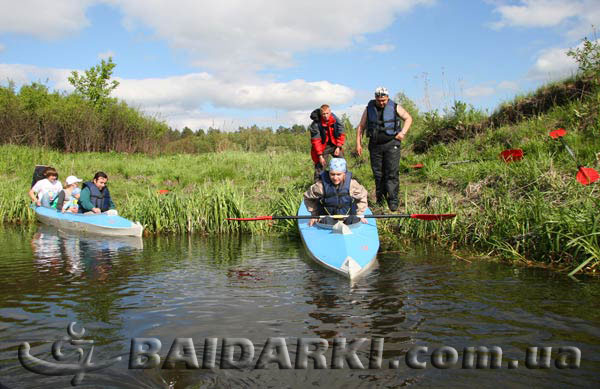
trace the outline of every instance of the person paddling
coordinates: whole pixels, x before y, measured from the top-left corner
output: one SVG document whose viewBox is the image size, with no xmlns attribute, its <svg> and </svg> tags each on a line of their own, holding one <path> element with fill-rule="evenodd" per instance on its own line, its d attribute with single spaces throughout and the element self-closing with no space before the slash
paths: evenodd
<svg viewBox="0 0 600 389">
<path fill-rule="evenodd" d="M 106 185 L 108 178 L 105 172 L 99 171 L 95 175 L 92 181 L 84 182 L 80 195 L 78 213 L 85 213 L 92 212 L 96 214 L 110 210 L 114 210 L 115 206 L 110 195 L 109 189 Z"/>
<path fill-rule="evenodd" d="M 332 158 L 329 164 L 329 172 L 325 171 L 320 174 L 320 179 L 307 190 L 304 194 L 304 201 L 307 209 L 312 216 L 329 215 L 351 215 L 344 220 L 344 224 L 353 224 L 359 222 L 367 223 L 367 219 L 358 217 L 355 215 L 363 215 L 368 206 L 367 198 L 368 194 L 367 190 L 352 177 L 352 173 L 347 171 L 347 167 L 346 160 L 342 158 Z M 335 224 L 336 220 L 330 217 L 326 217 L 320 222 L 324 224 Z M 320 220 L 316 218 L 309 220 L 309 226 L 313 225 Z"/>
</svg>

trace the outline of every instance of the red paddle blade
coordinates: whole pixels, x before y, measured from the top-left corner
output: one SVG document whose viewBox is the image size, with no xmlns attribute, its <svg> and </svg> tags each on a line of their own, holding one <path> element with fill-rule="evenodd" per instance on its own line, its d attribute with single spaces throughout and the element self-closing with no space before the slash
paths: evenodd
<svg viewBox="0 0 600 389">
<path fill-rule="evenodd" d="M 164 195 L 169 193 L 171 191 L 164 189 L 160 190 L 158 190 L 158 193 Z"/>
<path fill-rule="evenodd" d="M 423 220 L 442 220 L 454 218 L 457 214 L 411 214 L 410 217 L 413 218 Z"/>
<path fill-rule="evenodd" d="M 420 169 L 424 167 L 424 165 L 422 164 L 413 164 L 415 165 L 410 165 L 410 168 L 416 169 Z"/>
<path fill-rule="evenodd" d="M 580 167 L 578 172 L 576 176 L 576 178 L 580 183 L 584 185 L 588 185 L 598 180 L 599 178 L 599 173 L 595 170 L 592 168 Z"/>
<path fill-rule="evenodd" d="M 549 135 L 554 139 L 557 139 L 566 135 L 566 130 L 562 129 L 564 128 L 559 128 L 559 129 L 552 131 L 551 131 Z"/>
<path fill-rule="evenodd" d="M 518 161 L 522 159 L 523 157 L 523 150 L 519 149 L 507 149 L 509 150 L 505 150 L 500 153 L 500 158 L 505 162 L 510 163 L 508 162 Z"/>
<path fill-rule="evenodd" d="M 260 217 L 242 218 L 226 218 L 226 220 L 233 221 L 249 221 L 268 220 L 272 220 L 273 218 L 273 216 L 258 216 Z"/>
</svg>

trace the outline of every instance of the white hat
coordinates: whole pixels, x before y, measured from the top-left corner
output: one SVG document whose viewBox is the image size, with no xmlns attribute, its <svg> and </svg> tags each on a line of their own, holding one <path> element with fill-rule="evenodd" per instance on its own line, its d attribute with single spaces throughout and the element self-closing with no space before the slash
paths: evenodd
<svg viewBox="0 0 600 389">
<path fill-rule="evenodd" d="M 70 185 L 81 182 L 84 180 L 78 178 L 75 176 L 68 176 L 66 179 L 66 185 Z"/>
<path fill-rule="evenodd" d="M 376 88 L 374 93 L 376 97 L 387 96 L 389 95 L 388 90 L 384 87 L 380 86 Z"/>
</svg>

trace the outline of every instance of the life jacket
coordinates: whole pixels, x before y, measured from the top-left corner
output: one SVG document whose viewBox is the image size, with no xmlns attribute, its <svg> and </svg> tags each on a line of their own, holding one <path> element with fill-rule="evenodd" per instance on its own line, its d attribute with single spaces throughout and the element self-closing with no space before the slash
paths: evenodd
<svg viewBox="0 0 600 389">
<path fill-rule="evenodd" d="M 110 193 L 108 187 L 106 186 L 100 191 L 97 187 L 92 181 L 84 182 L 82 189 L 88 188 L 90 192 L 90 199 L 94 207 L 99 208 L 103 212 L 109 210 L 111 199 Z M 78 213 L 84 213 L 90 211 L 89 209 L 85 209 L 80 205 L 78 209 Z"/>
<path fill-rule="evenodd" d="M 323 197 L 320 203 L 320 214 L 325 215 L 356 214 L 357 208 L 355 201 L 350 195 L 350 185 L 352 178 L 352 172 L 346 172 L 345 181 L 339 185 L 337 189 L 329 177 L 329 172 L 324 171 L 320 174 L 323 187 Z"/>
<path fill-rule="evenodd" d="M 401 124 L 399 116 L 397 114 L 397 104 L 393 101 L 390 98 L 383 110 L 383 121 L 379 121 L 375 100 L 370 100 L 367 107 L 367 136 L 369 137 L 376 136 L 379 131 L 382 131 L 391 136 L 395 136 L 401 129 Z"/>
<path fill-rule="evenodd" d="M 321 120 L 320 109 L 318 108 L 311 113 L 310 117 L 313 122 L 312 126 L 316 126 L 318 129 L 321 138 L 321 142 L 326 145 L 327 141 L 327 134 L 328 128 L 322 125 Z M 332 113 L 334 119 L 333 128 L 334 128 L 333 135 L 335 139 L 340 138 L 343 132 L 343 126 L 336 115 Z"/>
</svg>

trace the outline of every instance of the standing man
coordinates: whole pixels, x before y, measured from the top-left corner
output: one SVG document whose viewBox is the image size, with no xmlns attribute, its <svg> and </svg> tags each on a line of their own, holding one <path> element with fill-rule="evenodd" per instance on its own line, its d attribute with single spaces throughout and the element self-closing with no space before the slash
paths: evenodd
<svg viewBox="0 0 600 389">
<path fill-rule="evenodd" d="M 314 179 L 317 180 L 326 165 L 326 156 L 343 157 L 343 152 L 342 148 L 344 144 L 345 140 L 344 126 L 334 113 L 332 113 L 329 105 L 325 104 L 319 108 L 314 110 L 310 116 L 312 122 L 310 126 L 311 140 L 312 147 L 311 150 L 311 157 L 315 165 Z"/>
<path fill-rule="evenodd" d="M 383 204 L 385 199 L 391 212 L 396 211 L 398 207 L 399 175 L 400 145 L 412 123 L 412 118 L 408 112 L 389 98 L 387 89 L 379 86 L 375 91 L 375 100 L 370 100 L 364 111 L 357 129 L 357 143 L 356 150 L 358 154 L 362 156 L 362 135 L 365 128 L 369 143 L 370 161 L 375 181 L 377 202 Z"/>
</svg>

